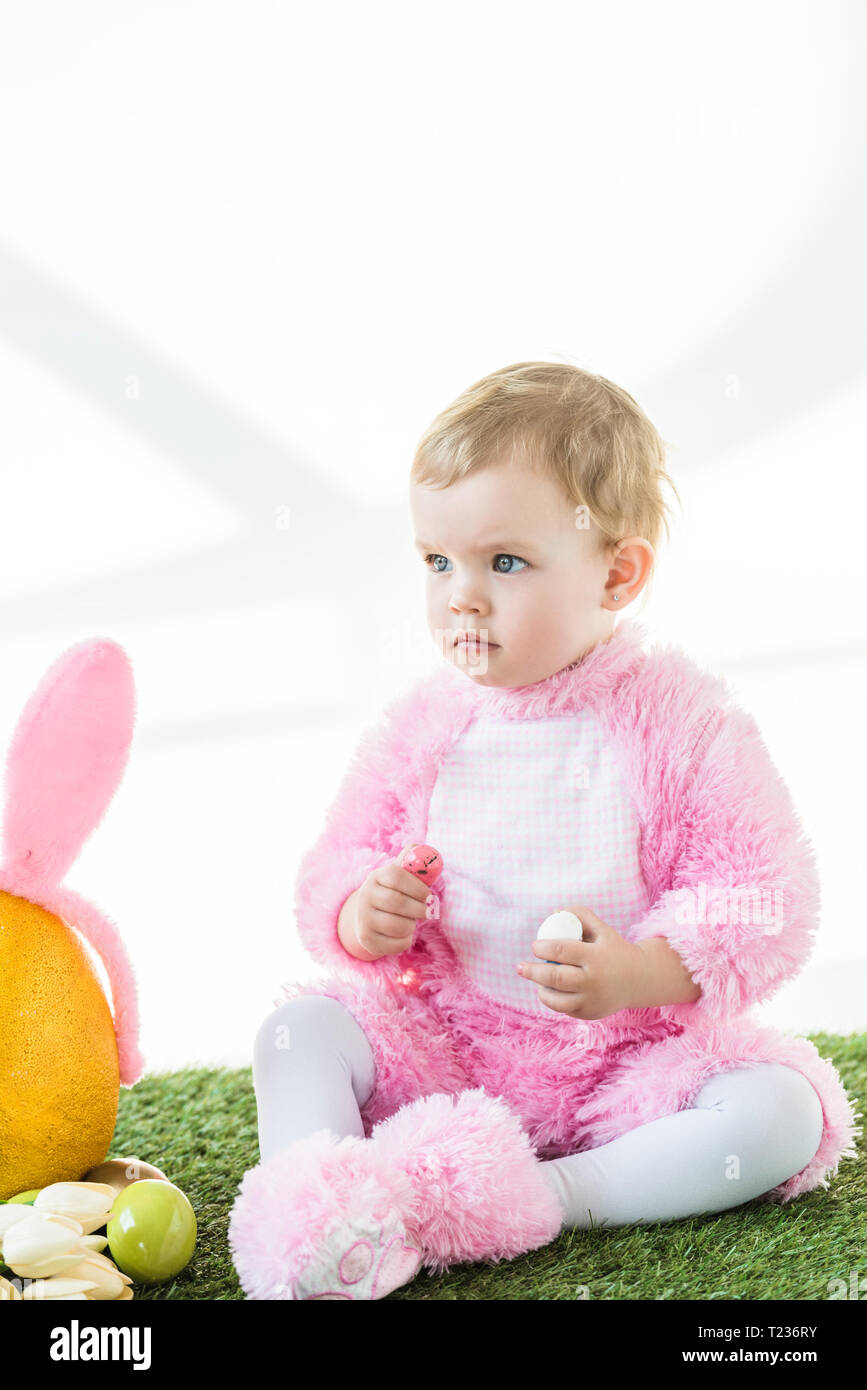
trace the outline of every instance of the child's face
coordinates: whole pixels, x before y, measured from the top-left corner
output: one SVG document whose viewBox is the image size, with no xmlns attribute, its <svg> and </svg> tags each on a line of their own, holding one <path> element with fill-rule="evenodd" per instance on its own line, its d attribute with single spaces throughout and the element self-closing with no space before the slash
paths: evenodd
<svg viewBox="0 0 867 1390">
<path fill-rule="evenodd" d="M 611 555 L 598 550 L 598 528 L 581 526 L 579 511 L 556 482 L 513 458 L 472 474 L 444 490 L 411 483 L 410 498 L 418 551 L 427 564 L 427 616 L 429 628 L 446 659 L 461 667 L 477 685 L 511 687 L 533 683 L 577 660 L 596 643 L 611 636 L 616 616 L 626 598 L 615 605 L 610 594 L 619 592 L 611 566 Z M 480 645 L 454 646 L 455 633 L 468 630 L 483 639 Z"/>
</svg>

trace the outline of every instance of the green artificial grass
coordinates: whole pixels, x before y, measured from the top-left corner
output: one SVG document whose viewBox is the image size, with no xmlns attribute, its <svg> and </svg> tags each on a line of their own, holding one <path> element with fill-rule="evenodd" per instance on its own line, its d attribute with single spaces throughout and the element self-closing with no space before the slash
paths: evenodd
<svg viewBox="0 0 867 1390">
<path fill-rule="evenodd" d="M 867 1165 L 859 1149 L 858 1159 L 844 1159 L 828 1190 L 818 1188 L 785 1205 L 757 1200 L 720 1214 L 640 1227 L 565 1232 L 552 1244 L 509 1262 L 457 1265 L 442 1275 L 422 1274 L 388 1297 L 409 1300 L 826 1300 L 834 1294 L 830 1281 L 841 1279 L 848 1285 L 853 1270 L 860 1275 L 864 1257 L 864 1213 L 867 1208 Z M 187 1194 L 196 1212 L 199 1239 L 192 1261 L 178 1276 L 160 1286 L 134 1285 L 135 1299 L 223 1300 L 243 1298 L 227 1242 L 228 1217 L 243 1173 L 259 1161 L 256 1105 L 250 1068 L 235 1070 L 220 1068 L 147 1075 L 134 1088 L 122 1090 L 110 1158 L 132 1154 L 157 1166 Z M 867 1109 L 867 1035 L 811 1034 L 821 1055 L 833 1061 L 859 1113 Z"/>
</svg>

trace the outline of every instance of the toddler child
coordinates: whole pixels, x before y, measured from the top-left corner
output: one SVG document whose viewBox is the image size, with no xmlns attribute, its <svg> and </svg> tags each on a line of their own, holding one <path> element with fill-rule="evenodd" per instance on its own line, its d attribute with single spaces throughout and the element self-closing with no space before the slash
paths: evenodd
<svg viewBox="0 0 867 1390">
<path fill-rule="evenodd" d="M 784 1202 L 827 1181 L 861 1129 L 837 1072 L 808 1039 L 758 1025 L 749 1010 L 797 973 L 811 952 L 820 899 L 813 851 L 753 718 L 738 706 L 730 687 L 673 646 L 650 646 L 640 622 L 619 615 L 648 588 L 666 512 L 664 444 L 632 396 L 606 379 L 568 365 L 525 361 L 493 373 L 466 390 L 424 433 L 411 469 L 410 500 L 420 561 L 427 567 L 427 622 L 445 661 L 393 700 L 378 725 L 364 733 L 318 838 L 299 866 L 297 927 L 312 957 L 334 970 L 324 982 L 291 984 L 255 1039 L 253 1070 L 259 1121 L 260 1163 L 245 1175 L 231 1215 L 230 1242 L 242 1287 L 254 1299 L 380 1298 L 416 1275 L 461 1261 L 506 1259 L 548 1243 L 563 1229 L 663 1221 L 725 1210 L 756 1198 Z M 533 941 L 542 920 L 561 908 L 579 916 L 584 938 Z M 443 869 L 432 887 L 403 864 L 409 849 L 437 850 Z"/>
</svg>

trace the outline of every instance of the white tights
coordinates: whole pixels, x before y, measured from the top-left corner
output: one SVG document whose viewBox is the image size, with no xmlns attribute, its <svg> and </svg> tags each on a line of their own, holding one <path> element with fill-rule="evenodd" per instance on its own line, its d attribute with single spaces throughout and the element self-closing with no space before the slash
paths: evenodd
<svg viewBox="0 0 867 1390">
<path fill-rule="evenodd" d="M 822 1107 L 814 1087 L 798 1070 L 776 1063 L 763 1063 L 714 1075 L 697 1093 L 691 1107 L 643 1124 L 603 1145 L 541 1164 L 564 1209 L 563 1227 L 585 1228 L 663 1221 L 725 1210 L 758 1197 L 803 1169 L 818 1149 L 823 1131 Z M 370 1098 L 375 1080 L 374 1056 L 366 1035 L 349 1011 L 338 1001 L 326 996 L 302 995 L 283 1003 L 265 1020 L 256 1037 L 253 1061 L 261 1162 L 320 1128 L 330 1128 L 335 1134 L 365 1136 L 359 1108 Z"/>
</svg>

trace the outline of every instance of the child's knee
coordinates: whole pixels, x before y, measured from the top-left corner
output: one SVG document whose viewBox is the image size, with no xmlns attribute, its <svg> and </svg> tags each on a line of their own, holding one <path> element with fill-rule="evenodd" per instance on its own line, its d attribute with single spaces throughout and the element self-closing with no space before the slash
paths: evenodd
<svg viewBox="0 0 867 1390">
<path fill-rule="evenodd" d="M 791 1150 L 792 1174 L 800 1172 L 815 1155 L 820 1145 L 824 1131 L 824 1115 L 821 1100 L 813 1085 L 804 1074 L 792 1067 L 774 1063 L 775 1072 L 774 1093 L 774 1113 L 779 1125 L 791 1134 Z"/>
<path fill-rule="evenodd" d="M 314 995 L 300 995 L 286 1001 L 272 1011 L 259 1027 L 254 1042 L 254 1056 L 270 1056 L 273 1051 L 286 1051 L 328 1034 L 345 1011 L 340 1002 L 328 996 Z"/>
<path fill-rule="evenodd" d="M 756 1122 L 761 1125 L 768 1136 L 779 1138 L 795 1158 L 802 1156 L 801 1167 L 806 1165 L 819 1147 L 824 1127 L 824 1120 L 821 1102 L 811 1082 L 797 1069 L 781 1063 L 768 1063 L 763 1066 L 764 1084 L 752 1099 Z"/>
<path fill-rule="evenodd" d="M 338 1000 L 326 995 L 306 994 L 293 997 L 280 1005 L 264 1020 L 255 1037 L 253 1053 L 253 1076 L 261 1076 L 291 1060 L 295 1062 L 312 1055 L 327 1052 L 343 1057 L 354 1079 L 371 1091 L 373 1084 L 374 1068 L 372 1051 L 367 1037 L 348 1009 Z"/>
<path fill-rule="evenodd" d="M 705 1086 L 697 1099 L 700 1107 L 713 1108 L 728 1116 L 745 1158 L 756 1165 L 773 1159 L 784 1175 L 776 1181 L 782 1181 L 803 1169 L 818 1150 L 824 1130 L 824 1117 L 821 1101 L 811 1082 L 795 1068 L 784 1064 L 767 1062 L 717 1075 Z"/>
</svg>

